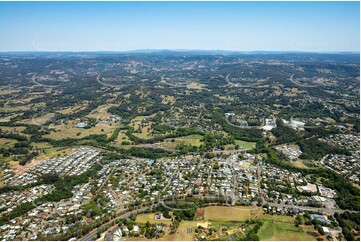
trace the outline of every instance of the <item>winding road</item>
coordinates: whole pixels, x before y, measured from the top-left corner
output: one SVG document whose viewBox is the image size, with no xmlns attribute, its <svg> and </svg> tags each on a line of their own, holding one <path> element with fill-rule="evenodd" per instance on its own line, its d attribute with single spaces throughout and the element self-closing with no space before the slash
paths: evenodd
<svg viewBox="0 0 361 242">
<path fill-rule="evenodd" d="M 263 127 L 261 126 L 248 126 L 236 125 L 232 123 L 229 121 L 229 116 L 231 115 L 226 115 L 226 119 L 225 117 L 227 123 L 232 126 L 238 128 L 248 129 L 253 128 L 257 128 L 259 129 Z"/>
<path fill-rule="evenodd" d="M 34 74 L 32 78 L 32 81 L 36 84 L 42 86 L 54 88 L 60 86 L 58 85 L 49 85 L 40 83 L 37 81 L 36 80 L 36 74 Z"/>
<path fill-rule="evenodd" d="M 321 86 L 319 85 L 307 85 L 298 83 L 293 79 L 294 75 L 294 73 L 290 78 L 289 80 L 294 84 L 298 86 L 309 88 L 316 87 Z"/>
<path fill-rule="evenodd" d="M 107 84 L 101 81 L 100 78 L 101 80 L 100 75 L 102 74 L 99 74 L 96 79 L 98 83 L 99 83 L 104 86 L 113 87 L 123 87 L 126 85 L 115 85 Z"/>
</svg>

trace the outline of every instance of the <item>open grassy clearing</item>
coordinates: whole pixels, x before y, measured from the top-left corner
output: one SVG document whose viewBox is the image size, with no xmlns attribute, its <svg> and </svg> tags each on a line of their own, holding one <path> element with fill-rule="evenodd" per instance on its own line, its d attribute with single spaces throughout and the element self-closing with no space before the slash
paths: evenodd
<svg viewBox="0 0 361 242">
<path fill-rule="evenodd" d="M 36 117 L 33 119 L 32 118 L 23 120 L 22 122 L 25 123 L 29 124 L 42 125 L 55 116 L 55 113 L 49 113 L 47 114 L 42 116 Z"/>
<path fill-rule="evenodd" d="M 50 138 L 57 140 L 68 138 L 82 138 L 89 135 L 96 134 L 106 134 L 108 138 L 109 137 L 111 136 L 114 130 L 115 129 L 116 129 L 118 124 L 114 123 L 103 123 L 96 125 L 96 126 L 89 129 L 79 128 L 75 128 L 75 125 L 79 122 L 72 120 L 74 121 L 70 121 L 66 124 L 58 125 L 50 125 L 49 128 L 53 128 L 58 131 L 54 133 L 54 131 L 47 135 L 44 136 Z"/>
<path fill-rule="evenodd" d="M 17 141 L 13 139 L 4 138 L 0 138 L 0 148 L 9 148 L 13 147 L 13 146 Z"/>
<path fill-rule="evenodd" d="M 29 110 L 31 107 L 30 103 L 29 105 L 15 106 L 9 106 L 5 105 L 4 107 L 0 107 L 0 111 L 3 112 L 9 112 L 24 111 Z"/>
<path fill-rule="evenodd" d="M 156 220 L 155 218 L 156 214 L 154 213 L 150 213 L 148 214 L 141 214 L 136 217 L 136 222 L 142 223 L 146 223 L 148 220 L 150 223 L 159 224 L 166 224 L 170 225 L 171 224 L 171 220 Z"/>
<path fill-rule="evenodd" d="M 308 234 L 304 231 L 302 227 L 295 227 L 294 223 L 274 221 L 270 220 L 264 220 L 264 222 L 263 226 L 259 229 L 258 234 L 260 240 L 284 241 L 309 241 L 316 240 L 316 238 L 315 237 Z"/>
<path fill-rule="evenodd" d="M 190 136 L 177 137 L 179 138 L 174 138 L 174 142 L 170 142 L 173 140 L 171 139 L 167 139 L 162 142 L 163 145 L 171 148 L 175 148 L 177 145 L 182 143 L 183 141 L 186 145 L 190 145 L 199 147 L 199 146 L 204 143 L 201 141 L 203 137 L 202 135 L 188 135 Z"/>
<path fill-rule="evenodd" d="M 27 128 L 24 126 L 11 127 L 7 126 L 0 126 L 0 129 L 4 131 L 11 132 L 12 132 L 18 133 L 23 131 Z"/>
<path fill-rule="evenodd" d="M 45 142 L 32 142 L 32 145 L 36 148 L 40 149 L 44 149 L 44 151 L 47 149 L 53 148 L 52 147 L 49 143 Z"/>
<path fill-rule="evenodd" d="M 151 124 L 153 123 L 149 122 L 149 124 L 145 126 L 141 127 L 141 132 L 139 133 L 132 133 L 136 136 L 142 139 L 149 139 L 154 137 L 151 133 L 152 129 L 151 128 Z M 134 129 L 137 131 L 140 124 L 135 123 L 134 127 L 138 127 Z"/>
<path fill-rule="evenodd" d="M 0 118 L 0 122 L 8 122 L 12 119 L 10 118 L 15 118 L 13 117 L 17 116 L 17 114 L 12 114 L 14 115 L 9 115 L 5 117 Z"/>
<path fill-rule="evenodd" d="M 125 130 L 121 130 L 118 135 L 114 142 L 113 143 L 117 144 L 121 144 L 122 141 L 125 141 L 130 142 L 129 138 L 125 133 L 126 131 Z"/>
<path fill-rule="evenodd" d="M 173 96 L 165 95 L 161 95 L 162 99 L 162 104 L 173 104 L 175 101 L 175 97 Z"/>
<path fill-rule="evenodd" d="M 232 144 L 228 144 L 224 146 L 225 148 L 225 150 L 232 150 L 236 147 Z"/>
<path fill-rule="evenodd" d="M 59 112 L 63 114 L 68 114 L 72 113 L 76 111 L 78 111 L 85 108 L 85 106 L 83 105 L 79 105 L 81 104 L 77 105 L 73 107 L 65 109 L 64 109 L 60 111 Z"/>
<path fill-rule="evenodd" d="M 187 88 L 190 89 L 195 89 L 200 90 L 205 89 L 205 87 L 206 85 L 195 82 L 191 82 L 187 83 Z"/>
<path fill-rule="evenodd" d="M 218 206 L 211 206 L 205 208 L 204 218 L 211 221 L 242 221 L 253 218 L 253 217 L 257 215 L 262 210 L 258 207 L 250 206 L 238 206 L 234 207 Z"/>
<path fill-rule="evenodd" d="M 138 131 L 140 126 L 141 133 L 132 133 L 136 136 L 142 139 L 149 139 L 155 137 L 151 134 L 152 130 L 151 127 L 153 123 L 154 122 L 146 121 L 148 117 L 149 118 L 154 117 L 154 115 L 149 115 L 151 116 L 138 116 L 131 120 L 131 121 L 130 125 L 133 126 L 135 131 Z M 147 125 L 142 126 L 142 122 L 146 123 Z"/>
<path fill-rule="evenodd" d="M 310 168 L 308 167 L 301 161 L 295 161 L 291 163 L 293 164 L 293 165 L 300 168 Z"/>
<path fill-rule="evenodd" d="M 117 105 L 105 104 L 107 105 L 102 105 L 97 107 L 97 108 L 90 112 L 92 113 L 89 114 L 85 117 L 92 118 L 98 119 L 107 117 L 111 115 L 112 114 L 108 112 L 108 109 Z"/>
<path fill-rule="evenodd" d="M 197 223 L 199 223 L 199 221 L 182 221 L 179 226 L 175 234 L 174 240 L 177 241 L 187 241 L 194 240 L 195 230 L 197 227 Z M 187 228 L 192 228 L 192 233 L 187 233 Z"/>
<path fill-rule="evenodd" d="M 17 93 L 21 91 L 17 89 L 7 89 L 4 88 L 0 89 L 0 95 L 5 95 L 15 93 Z"/>
<path fill-rule="evenodd" d="M 241 140 L 235 140 L 236 145 L 239 145 L 240 147 L 241 148 L 250 149 L 254 148 L 256 143 L 254 142 L 249 142 Z"/>
</svg>

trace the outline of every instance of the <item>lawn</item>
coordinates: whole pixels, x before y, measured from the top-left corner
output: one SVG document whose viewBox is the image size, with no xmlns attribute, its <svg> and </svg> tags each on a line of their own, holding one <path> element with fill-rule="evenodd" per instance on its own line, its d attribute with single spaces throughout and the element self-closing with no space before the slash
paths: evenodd
<svg viewBox="0 0 361 242">
<path fill-rule="evenodd" d="M 316 238 L 315 237 L 308 234 L 300 227 L 295 227 L 294 223 L 284 222 L 278 222 L 270 220 L 266 220 L 262 221 L 264 222 L 263 226 L 259 229 L 258 234 L 260 240 L 285 241 L 307 241 L 316 240 Z"/>
<path fill-rule="evenodd" d="M 260 210 L 260 208 L 251 206 L 239 206 L 235 207 L 217 206 L 211 206 L 205 208 L 204 218 L 211 221 L 242 221 L 253 218 Z"/>
<path fill-rule="evenodd" d="M 241 148 L 250 149 L 254 148 L 256 143 L 254 142 L 249 142 L 241 140 L 235 140 L 236 145 L 239 145 L 240 147 Z"/>
<path fill-rule="evenodd" d="M 136 222 L 141 223 L 146 223 L 148 220 L 150 223 L 159 224 L 171 224 L 171 220 L 156 220 L 155 217 L 155 213 L 149 213 L 145 214 L 141 214 L 136 217 Z"/>
</svg>

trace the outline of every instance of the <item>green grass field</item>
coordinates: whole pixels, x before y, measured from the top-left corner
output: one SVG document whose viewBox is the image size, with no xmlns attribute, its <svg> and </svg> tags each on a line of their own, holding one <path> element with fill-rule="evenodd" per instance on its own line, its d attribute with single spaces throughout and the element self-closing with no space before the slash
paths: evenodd
<svg viewBox="0 0 361 242">
<path fill-rule="evenodd" d="M 290 223 L 294 223 L 294 217 L 282 215 L 275 215 L 263 214 L 258 217 L 260 219 L 270 220 L 280 222 Z"/>
<path fill-rule="evenodd" d="M 256 143 L 254 142 L 249 142 L 241 140 L 235 140 L 236 145 L 239 145 L 240 147 L 241 148 L 250 149 L 254 148 Z"/>
<path fill-rule="evenodd" d="M 309 241 L 316 240 L 316 237 L 312 236 L 308 234 L 300 227 L 295 227 L 294 223 L 273 221 L 271 220 L 265 220 L 262 222 L 264 222 L 263 226 L 259 229 L 258 234 L 259 237 L 262 242 L 262 240 L 277 241 Z"/>
<path fill-rule="evenodd" d="M 187 145 L 197 146 L 198 148 L 203 142 L 200 140 L 204 137 L 201 135 L 188 135 L 190 136 L 186 136 L 175 138 L 174 139 L 175 142 L 171 142 L 172 139 L 167 139 L 163 142 L 162 143 L 163 145 L 171 148 L 175 148 L 176 146 L 177 145 L 183 142 Z"/>
</svg>

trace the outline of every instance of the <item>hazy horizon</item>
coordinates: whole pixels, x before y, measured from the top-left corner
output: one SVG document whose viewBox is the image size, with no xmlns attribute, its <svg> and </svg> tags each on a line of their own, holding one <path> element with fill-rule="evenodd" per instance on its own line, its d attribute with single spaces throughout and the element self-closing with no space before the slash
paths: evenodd
<svg viewBox="0 0 361 242">
<path fill-rule="evenodd" d="M 281 51 L 273 50 L 246 50 L 248 51 L 241 50 L 237 50 L 215 49 L 134 49 L 130 50 L 72 50 L 74 51 L 68 50 L 35 50 L 13 51 L 0 51 L 0 53 L 104 53 L 108 52 L 113 53 L 156 53 L 164 51 L 175 52 L 217 52 L 242 53 L 258 53 L 256 52 L 264 53 L 300 53 L 321 54 L 341 54 L 345 53 L 360 54 L 360 50 L 355 50 L 345 51 L 341 50 L 337 51 L 338 50 L 332 51 L 308 51 L 280 50 Z"/>
<path fill-rule="evenodd" d="M 96 52 L 105 51 L 118 52 L 142 50 L 218 50 L 247 52 L 258 51 L 307 52 L 360 52 L 360 7 L 359 2 L 0 2 L 0 31 L 4 33 L 0 40 L 0 52 L 28 52 L 37 51 L 60 52 Z"/>
</svg>

